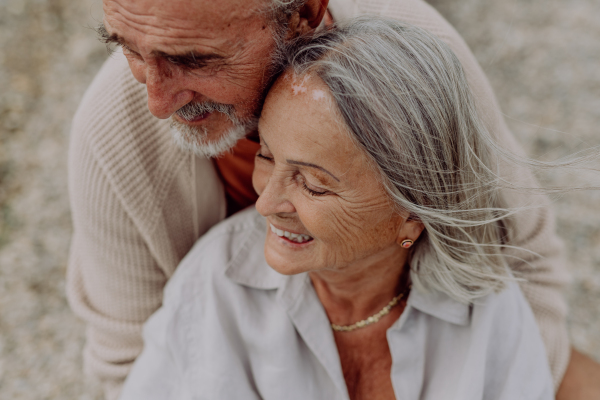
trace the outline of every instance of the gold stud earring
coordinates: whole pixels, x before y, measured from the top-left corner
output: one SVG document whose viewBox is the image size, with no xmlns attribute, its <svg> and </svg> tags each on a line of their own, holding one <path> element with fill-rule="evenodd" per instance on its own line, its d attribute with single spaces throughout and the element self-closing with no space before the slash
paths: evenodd
<svg viewBox="0 0 600 400">
<path fill-rule="evenodd" d="M 414 243 L 412 240 L 408 239 L 405 240 L 401 242 L 401 247 L 405 248 L 407 249 L 411 247 Z"/>
</svg>

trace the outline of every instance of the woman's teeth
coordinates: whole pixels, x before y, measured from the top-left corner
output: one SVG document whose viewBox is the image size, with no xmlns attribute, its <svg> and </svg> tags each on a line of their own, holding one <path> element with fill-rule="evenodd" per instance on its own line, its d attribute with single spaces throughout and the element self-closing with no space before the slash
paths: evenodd
<svg viewBox="0 0 600 400">
<path fill-rule="evenodd" d="M 299 234 L 293 233 L 275 228 L 272 224 L 270 224 L 270 228 L 273 233 L 280 237 L 284 237 L 294 242 L 299 243 L 303 243 L 312 240 L 312 239 L 313 238 L 308 235 Z"/>
</svg>

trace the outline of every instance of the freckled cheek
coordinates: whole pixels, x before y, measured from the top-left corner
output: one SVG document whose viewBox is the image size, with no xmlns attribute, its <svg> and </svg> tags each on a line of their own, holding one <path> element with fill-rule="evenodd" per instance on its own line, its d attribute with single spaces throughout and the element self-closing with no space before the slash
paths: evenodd
<svg viewBox="0 0 600 400">
<path fill-rule="evenodd" d="M 345 257 L 352 258 L 356 253 L 360 251 L 360 247 L 364 244 L 363 239 L 363 230 L 366 221 L 361 220 L 360 214 L 346 212 L 348 210 L 343 210 L 332 216 L 329 229 L 335 233 L 335 242 L 331 243 L 342 252 Z"/>
<path fill-rule="evenodd" d="M 371 209 L 367 207 L 347 207 L 329 215 L 325 227 L 330 234 L 329 241 L 331 256 L 335 256 L 339 261 L 350 262 L 376 252 L 394 243 L 396 239 L 397 226 L 391 218 L 391 213 L 387 208 L 381 209 Z"/>
<path fill-rule="evenodd" d="M 332 267 L 339 266 L 344 266 L 353 262 L 363 257 L 367 253 L 372 246 L 364 240 L 360 222 L 344 213 L 339 213 L 330 215 L 323 227 L 326 232 L 327 236 L 324 244 L 322 258 L 326 260 L 326 264 Z"/>
<path fill-rule="evenodd" d="M 377 252 L 389 246 L 394 246 L 397 242 L 398 236 L 403 220 L 398 216 L 392 213 L 391 210 L 385 210 L 378 212 L 374 212 L 369 219 L 365 221 L 364 228 L 361 233 L 362 237 L 361 241 L 365 247 L 364 248 L 371 252 Z"/>
<path fill-rule="evenodd" d="M 316 201 L 306 202 L 299 204 L 297 200 L 295 206 L 301 221 L 311 234 L 323 244 L 327 246 L 331 246 L 332 251 L 336 248 L 345 248 L 349 241 L 352 237 L 354 232 L 353 224 L 347 220 L 347 216 L 341 215 L 337 206 L 333 207 L 325 201 L 318 203 Z"/>
</svg>

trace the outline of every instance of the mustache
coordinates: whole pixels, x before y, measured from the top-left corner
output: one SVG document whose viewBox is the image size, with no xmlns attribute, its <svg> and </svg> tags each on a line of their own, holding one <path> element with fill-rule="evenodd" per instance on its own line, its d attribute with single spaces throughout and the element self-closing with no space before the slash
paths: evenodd
<svg viewBox="0 0 600 400">
<path fill-rule="evenodd" d="M 190 121 L 199 116 L 216 111 L 225 114 L 235 125 L 239 122 L 234 109 L 233 105 L 218 103 L 210 101 L 204 102 L 190 102 L 175 112 L 179 117 L 187 121 Z"/>
</svg>

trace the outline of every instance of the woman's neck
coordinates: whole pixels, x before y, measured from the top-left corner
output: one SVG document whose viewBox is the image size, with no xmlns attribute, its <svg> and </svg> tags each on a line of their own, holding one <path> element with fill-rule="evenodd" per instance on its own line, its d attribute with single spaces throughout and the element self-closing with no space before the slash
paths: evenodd
<svg viewBox="0 0 600 400">
<path fill-rule="evenodd" d="M 348 325 L 367 318 L 378 312 L 407 287 L 409 278 L 407 262 L 407 251 L 395 248 L 383 254 L 379 254 L 376 259 L 365 260 L 340 270 L 325 270 L 310 272 L 309 274 L 317 295 L 322 303 L 331 322 L 340 325 Z"/>
</svg>

